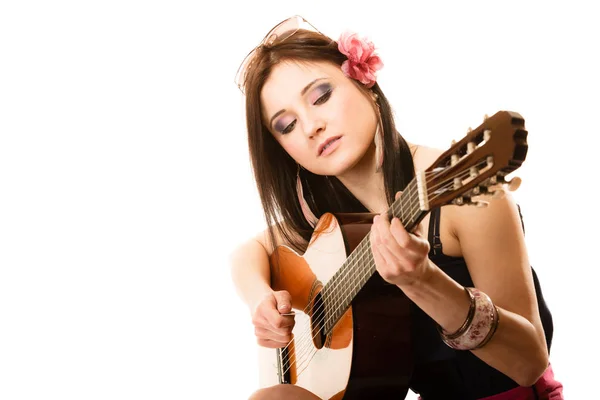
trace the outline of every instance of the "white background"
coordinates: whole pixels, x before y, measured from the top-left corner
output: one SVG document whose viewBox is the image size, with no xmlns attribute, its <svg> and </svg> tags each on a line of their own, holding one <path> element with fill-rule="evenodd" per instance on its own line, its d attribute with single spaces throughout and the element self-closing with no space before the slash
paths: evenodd
<svg viewBox="0 0 600 400">
<path fill-rule="evenodd" d="M 597 328 L 598 211 L 595 199 L 599 99 L 598 14 L 589 2 L 472 1 L 468 2 L 301 1 L 209 2 L 191 1 L 33 1 L 0 2 L 0 399 L 244 399 L 256 388 L 255 347 L 249 313 L 234 292 L 227 259 L 234 246 L 264 226 L 249 166 L 241 95 L 232 81 L 240 61 L 274 24 L 297 13 L 334 38 L 347 28 L 373 39 L 385 64 L 378 77 L 396 112 L 399 130 L 410 141 L 445 148 L 481 122 L 484 115 L 507 109 L 523 114 L 529 134 L 529 154 L 518 174 L 524 183 L 515 195 L 524 212 L 530 258 L 539 275 L 556 324 L 551 360 L 568 399 L 587 399 L 595 385 L 598 355 Z"/>
</svg>

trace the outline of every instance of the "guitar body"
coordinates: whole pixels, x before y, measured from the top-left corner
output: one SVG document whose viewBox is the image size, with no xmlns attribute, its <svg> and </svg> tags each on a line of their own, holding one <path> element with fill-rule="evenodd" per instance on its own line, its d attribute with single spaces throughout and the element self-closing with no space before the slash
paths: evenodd
<svg viewBox="0 0 600 400">
<path fill-rule="evenodd" d="M 315 305 L 320 291 L 338 270 L 358 244 L 369 233 L 373 214 L 353 214 L 341 215 L 324 214 L 318 222 L 306 252 L 301 256 L 287 246 L 279 246 L 270 257 L 273 290 L 287 290 L 292 296 L 292 307 L 296 313 L 293 342 L 283 350 L 279 358 L 284 362 L 278 366 L 278 350 L 260 348 L 259 365 L 260 386 L 265 387 L 281 383 L 289 383 L 303 387 L 323 399 L 349 399 L 356 398 L 403 399 L 407 392 L 411 369 L 409 300 L 395 285 L 388 284 L 376 272 L 354 298 L 349 309 L 341 316 L 329 335 L 321 336 L 318 328 L 323 319 L 323 308 Z"/>
</svg>

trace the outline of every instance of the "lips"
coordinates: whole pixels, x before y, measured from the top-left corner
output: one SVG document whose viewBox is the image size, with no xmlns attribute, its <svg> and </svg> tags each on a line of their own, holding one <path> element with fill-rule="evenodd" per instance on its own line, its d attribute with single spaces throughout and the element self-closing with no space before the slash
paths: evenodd
<svg viewBox="0 0 600 400">
<path fill-rule="evenodd" d="M 331 137 L 327 139 L 319 145 L 318 150 L 318 155 L 320 156 L 327 147 L 337 140 L 341 138 L 341 134 L 340 136 L 337 136 Z"/>
</svg>

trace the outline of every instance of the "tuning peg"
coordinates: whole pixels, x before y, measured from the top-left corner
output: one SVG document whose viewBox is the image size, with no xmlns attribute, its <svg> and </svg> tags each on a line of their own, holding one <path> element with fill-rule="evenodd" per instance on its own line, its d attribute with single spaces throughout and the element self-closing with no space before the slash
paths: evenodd
<svg viewBox="0 0 600 400">
<path fill-rule="evenodd" d="M 451 202 L 456 205 L 461 206 L 465 204 L 464 198 L 461 196 L 460 196 L 456 198 Z"/>
<path fill-rule="evenodd" d="M 454 186 L 454 189 L 460 189 L 458 188 L 462 187 L 462 181 L 460 177 L 456 177 L 453 182 Z"/>
<path fill-rule="evenodd" d="M 507 181 L 508 189 L 511 191 L 516 191 L 520 186 L 522 182 L 521 178 L 517 177 L 515 177 L 508 182 Z"/>
<path fill-rule="evenodd" d="M 486 208 L 489 204 L 489 202 L 485 201 L 478 201 L 474 203 L 477 208 Z"/>
<path fill-rule="evenodd" d="M 468 142 L 467 145 L 467 154 L 471 154 L 475 149 L 476 147 L 476 143 L 472 142 Z"/>
<path fill-rule="evenodd" d="M 484 122 L 489 118 L 488 114 L 484 114 L 483 120 Z"/>
<path fill-rule="evenodd" d="M 484 135 L 484 140 L 487 141 L 491 138 L 491 130 L 487 129 L 485 131 L 484 129 L 483 137 Z"/>
</svg>

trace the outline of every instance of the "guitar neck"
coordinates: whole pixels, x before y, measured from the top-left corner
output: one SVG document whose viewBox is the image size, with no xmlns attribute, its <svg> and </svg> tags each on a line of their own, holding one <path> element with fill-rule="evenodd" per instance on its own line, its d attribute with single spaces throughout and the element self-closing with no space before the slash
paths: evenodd
<svg viewBox="0 0 600 400">
<path fill-rule="evenodd" d="M 348 308 L 356 295 L 376 271 L 375 263 L 371 250 L 370 235 L 366 235 L 338 270 L 322 289 L 321 295 L 327 317 L 324 331 L 329 334 L 335 325 Z M 427 214 L 429 210 L 425 187 L 424 173 L 421 173 L 409 183 L 403 193 L 392 205 L 387 213 L 389 218 L 398 217 L 407 231 L 413 231 L 420 222 Z"/>
</svg>

